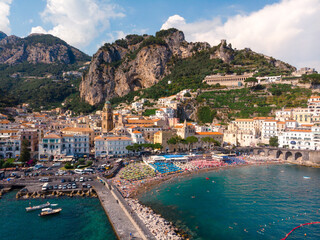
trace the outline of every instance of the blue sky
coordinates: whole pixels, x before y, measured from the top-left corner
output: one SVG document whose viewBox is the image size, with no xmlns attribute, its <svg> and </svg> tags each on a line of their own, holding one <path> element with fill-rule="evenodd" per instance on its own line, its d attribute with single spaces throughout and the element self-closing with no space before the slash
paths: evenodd
<svg viewBox="0 0 320 240">
<path fill-rule="evenodd" d="M 197 0 L 73 0 L 0 0 L 0 29 L 6 33 L 23 37 L 28 35 L 32 32 L 39 33 L 48 33 L 58 36 L 74 46 L 91 55 L 105 42 L 111 42 L 130 33 L 146 34 L 153 34 L 163 28 L 175 27 L 183 30 L 188 41 L 206 41 L 215 46 L 223 37 L 235 47 L 240 48 L 248 47 L 258 52 L 273 56 L 299 67 L 306 66 L 320 68 L 320 51 L 310 47 L 314 44 L 317 45 L 317 40 L 320 35 L 320 18 L 317 13 L 320 9 L 320 0 Z"/>
</svg>

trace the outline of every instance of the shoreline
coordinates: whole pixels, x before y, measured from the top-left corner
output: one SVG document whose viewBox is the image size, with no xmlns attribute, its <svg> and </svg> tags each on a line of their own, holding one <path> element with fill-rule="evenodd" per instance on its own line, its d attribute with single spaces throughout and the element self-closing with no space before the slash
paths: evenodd
<svg viewBox="0 0 320 240">
<path fill-rule="evenodd" d="M 140 196 L 146 192 L 151 190 L 158 186 L 162 185 L 171 181 L 169 180 L 187 178 L 185 177 L 192 176 L 202 174 L 208 172 L 218 171 L 223 170 L 234 168 L 237 168 L 249 166 L 256 166 L 277 165 L 281 165 L 289 162 L 280 161 L 278 162 L 274 162 L 254 163 L 242 164 L 236 165 L 221 166 L 210 168 L 206 168 L 197 170 L 180 172 L 181 173 L 175 173 L 168 175 L 165 176 L 161 178 L 160 179 L 156 177 L 152 179 L 151 179 L 146 183 L 144 183 L 139 186 L 127 197 L 125 198 L 139 199 Z"/>
<path fill-rule="evenodd" d="M 155 211 L 152 207 L 142 204 L 139 199 L 141 196 L 143 194 L 162 185 L 178 179 L 182 179 L 193 176 L 215 171 L 226 170 L 234 168 L 257 166 L 282 165 L 287 162 L 276 160 L 278 161 L 252 162 L 248 162 L 245 164 L 240 164 L 221 166 L 213 167 L 181 172 L 168 175 L 159 178 L 159 176 L 149 179 L 147 183 L 144 183 L 139 186 L 128 196 L 124 198 L 128 203 L 132 209 L 134 209 L 139 217 L 154 235 L 157 239 L 161 240 L 170 239 L 191 239 L 188 233 L 178 227 L 172 222 L 170 222 L 159 213 Z M 120 193 L 119 185 L 117 187 Z M 162 231 L 163 228 L 166 231 Z"/>
</svg>

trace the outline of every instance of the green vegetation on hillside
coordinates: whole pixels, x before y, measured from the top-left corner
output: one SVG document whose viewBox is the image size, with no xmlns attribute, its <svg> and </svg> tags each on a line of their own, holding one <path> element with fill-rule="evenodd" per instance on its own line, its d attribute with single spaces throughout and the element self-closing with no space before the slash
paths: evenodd
<svg viewBox="0 0 320 240">
<path fill-rule="evenodd" d="M 155 115 L 155 113 L 157 109 L 147 109 L 143 112 L 143 116 L 148 116 Z"/>
<path fill-rule="evenodd" d="M 201 51 L 196 53 L 191 57 L 184 59 L 179 59 L 174 56 L 168 64 L 169 68 L 170 66 L 171 73 L 158 82 L 157 84 L 147 89 L 139 90 L 135 92 L 130 92 L 127 96 L 114 98 L 110 101 L 114 104 L 122 102 L 131 102 L 135 96 L 139 96 L 146 98 L 158 99 L 158 98 L 172 95 L 184 89 L 190 89 L 194 90 L 199 89 L 221 88 L 221 86 L 210 86 L 202 82 L 205 76 L 213 74 L 242 74 L 246 72 L 250 72 L 257 70 L 257 76 L 274 75 L 283 75 L 288 74 L 291 72 L 281 70 L 275 67 L 264 57 L 249 50 L 245 50 L 235 51 L 235 56 L 233 61 L 229 64 L 224 62 L 220 59 L 210 59 L 210 54 L 218 48 L 214 47 L 207 51 Z M 160 36 L 165 36 L 167 33 L 161 33 Z M 133 55 L 134 58 L 138 50 Z M 157 37 L 161 39 L 158 33 Z"/>
<path fill-rule="evenodd" d="M 66 98 L 73 94 L 78 93 L 78 89 L 81 79 L 79 78 L 69 78 L 69 80 L 65 81 L 62 76 L 63 71 L 67 71 L 77 69 L 79 65 L 51 64 L 39 64 L 21 63 L 13 66 L 7 65 L 0 65 L 0 91 L 3 91 L 3 95 L 0 100 L 0 105 L 9 106 L 13 104 L 29 103 L 31 107 L 39 110 L 41 106 L 45 109 L 59 106 Z M 49 75 L 52 75 L 56 77 L 50 78 Z M 16 73 L 15 77 L 11 76 Z"/>
<path fill-rule="evenodd" d="M 283 84 L 273 84 L 265 89 L 259 90 L 252 90 L 255 88 L 247 88 L 232 90 L 219 90 L 201 93 L 197 98 L 197 102 L 201 104 L 205 103 L 213 109 L 227 115 L 228 119 L 241 118 L 247 118 L 255 116 L 269 116 L 272 112 L 273 109 L 279 109 L 283 107 L 305 107 L 308 99 L 311 95 L 311 90 L 297 87 L 292 87 L 291 85 Z"/>
<path fill-rule="evenodd" d="M 216 111 L 211 109 L 211 108 L 207 106 L 203 106 L 199 108 L 197 112 L 197 115 L 199 122 L 204 123 L 212 123 L 213 120 L 217 113 Z"/>
<path fill-rule="evenodd" d="M 99 106 L 97 107 L 92 106 L 84 101 L 80 98 L 80 94 L 77 92 L 72 94 L 66 99 L 65 104 L 63 107 L 63 109 L 68 110 L 70 110 L 76 113 L 78 113 L 87 114 L 92 112 L 98 108 L 102 109 L 103 108 Z"/>
<path fill-rule="evenodd" d="M 304 83 L 309 83 L 313 86 L 315 85 L 319 85 L 320 83 L 320 74 L 310 74 L 308 75 L 303 75 L 302 78 L 301 82 Z"/>
<path fill-rule="evenodd" d="M 180 30 L 176 29 L 177 28 L 170 28 L 165 30 L 161 30 L 157 32 L 156 31 L 156 36 L 157 38 L 161 38 L 166 37 Z"/>
</svg>

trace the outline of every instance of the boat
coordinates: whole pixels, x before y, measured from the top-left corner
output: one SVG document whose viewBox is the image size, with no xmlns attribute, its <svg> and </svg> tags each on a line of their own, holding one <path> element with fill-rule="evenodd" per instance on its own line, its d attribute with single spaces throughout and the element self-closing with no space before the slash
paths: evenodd
<svg viewBox="0 0 320 240">
<path fill-rule="evenodd" d="M 26 210 L 27 212 L 37 210 L 48 207 L 51 205 L 48 201 L 47 203 L 35 206 L 31 206 L 26 208 Z"/>
<path fill-rule="evenodd" d="M 61 212 L 60 211 L 63 209 L 61 208 L 56 209 L 48 208 L 43 208 L 40 214 L 38 215 L 40 216 L 44 216 L 56 214 Z"/>
<path fill-rule="evenodd" d="M 303 176 L 304 179 L 309 179 L 311 178 L 307 176 Z"/>
</svg>

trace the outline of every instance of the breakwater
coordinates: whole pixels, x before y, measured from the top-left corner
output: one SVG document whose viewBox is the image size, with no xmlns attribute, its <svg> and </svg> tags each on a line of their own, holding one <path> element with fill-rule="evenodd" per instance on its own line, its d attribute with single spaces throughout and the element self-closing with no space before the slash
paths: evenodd
<svg viewBox="0 0 320 240">
<path fill-rule="evenodd" d="M 108 184 L 105 178 L 99 177 L 100 182 L 95 182 L 93 185 L 96 191 L 101 203 L 119 239 L 136 239 L 151 240 L 155 239 L 154 237 L 132 210 L 127 204 L 120 194 L 120 193 L 115 190 L 112 185 Z"/>
<path fill-rule="evenodd" d="M 97 197 L 97 195 L 94 189 L 91 189 L 87 190 L 57 190 L 49 191 L 43 192 L 45 191 L 39 191 L 31 192 L 20 190 L 21 191 L 17 192 L 16 197 L 18 199 L 22 198 L 23 199 L 45 198 L 56 197 L 60 197 L 64 196 L 69 197 Z"/>
<path fill-rule="evenodd" d="M 158 214 L 155 213 L 151 208 L 141 205 L 138 200 L 128 198 L 127 201 L 129 205 L 132 209 L 138 216 L 143 222 L 149 230 L 150 230 L 157 240 L 177 240 L 184 239 L 176 233 L 180 231 L 177 228 L 173 227 L 171 223 L 167 221 Z"/>
</svg>

